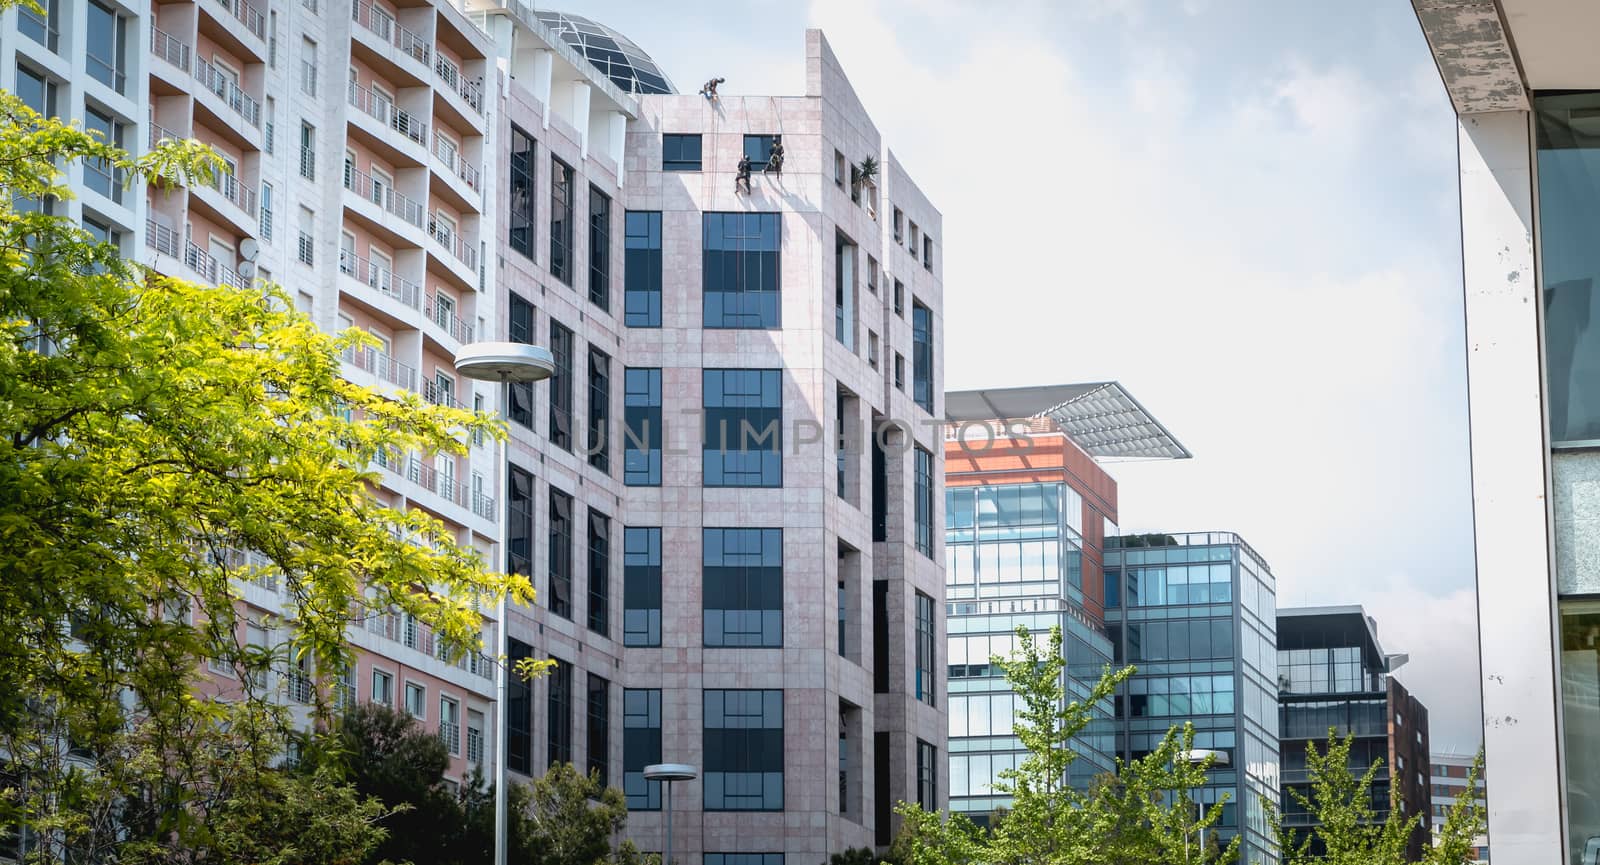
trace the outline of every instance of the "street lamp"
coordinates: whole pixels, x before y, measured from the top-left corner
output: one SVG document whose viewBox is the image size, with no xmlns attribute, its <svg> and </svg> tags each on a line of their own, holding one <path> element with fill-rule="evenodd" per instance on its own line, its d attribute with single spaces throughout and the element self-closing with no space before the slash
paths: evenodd
<svg viewBox="0 0 1600 865">
<path fill-rule="evenodd" d="M 1208 749 L 1193 749 L 1179 752 L 1178 759 L 1189 764 L 1201 766 L 1208 765 L 1226 767 L 1230 765 L 1230 758 L 1228 752 L 1220 750 Z M 1199 835 L 1198 842 L 1200 855 L 1203 862 L 1205 854 L 1205 830 L 1202 825 L 1198 830 Z M 1197 809 L 1203 808 L 1202 803 L 1193 802 Z M 1187 842 L 1185 838 L 1185 859 L 1187 862 Z"/>
<path fill-rule="evenodd" d="M 692 780 L 697 777 L 697 769 L 687 764 L 654 764 L 644 767 L 643 774 L 645 779 L 664 781 L 666 789 L 665 851 L 661 861 L 663 865 L 672 865 L 672 790 L 674 782 Z"/>
<path fill-rule="evenodd" d="M 510 383 L 531 383 L 550 378 L 556 370 L 552 353 L 544 347 L 512 342 L 476 342 L 465 345 L 455 354 L 454 363 L 457 373 L 469 379 L 500 382 L 499 414 L 502 419 L 508 414 L 508 396 Z M 508 800 L 506 746 L 508 673 L 507 664 L 507 605 L 505 593 L 501 593 L 496 606 L 497 625 L 495 731 L 495 816 L 494 865 L 506 865 L 507 851 Z M 509 565 L 506 547 L 506 526 L 509 511 L 506 490 L 500 491 L 500 512 L 496 521 L 495 539 L 502 571 L 507 570 Z M 496 473 L 505 471 L 506 447 L 504 438 L 496 443 Z"/>
</svg>

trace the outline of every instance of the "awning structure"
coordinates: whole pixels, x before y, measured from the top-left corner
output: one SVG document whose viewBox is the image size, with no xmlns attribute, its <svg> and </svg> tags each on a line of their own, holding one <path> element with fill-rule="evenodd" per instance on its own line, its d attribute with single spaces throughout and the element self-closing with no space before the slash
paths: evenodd
<svg viewBox="0 0 1600 865">
<path fill-rule="evenodd" d="M 951 423 L 1049 417 L 1088 454 L 1098 459 L 1186 459 L 1194 456 L 1118 382 L 1089 383 L 947 392 L 945 396 L 946 417 Z"/>
</svg>

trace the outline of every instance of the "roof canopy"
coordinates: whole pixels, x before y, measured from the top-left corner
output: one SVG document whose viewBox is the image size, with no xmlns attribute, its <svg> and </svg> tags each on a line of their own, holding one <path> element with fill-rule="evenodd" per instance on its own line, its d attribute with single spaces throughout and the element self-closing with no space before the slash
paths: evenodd
<svg viewBox="0 0 1600 865">
<path fill-rule="evenodd" d="M 1149 459 L 1184 459 L 1193 457 L 1118 381 L 949 392 L 945 395 L 946 419 L 954 422 L 1050 417 L 1079 445 L 1094 458 Z"/>
</svg>

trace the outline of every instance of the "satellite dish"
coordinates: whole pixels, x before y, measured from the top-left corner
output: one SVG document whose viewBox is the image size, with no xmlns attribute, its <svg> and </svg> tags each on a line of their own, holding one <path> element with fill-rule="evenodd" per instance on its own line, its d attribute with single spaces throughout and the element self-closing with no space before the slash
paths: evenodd
<svg viewBox="0 0 1600 865">
<path fill-rule="evenodd" d="M 259 253 L 259 242 L 253 238 L 245 238 L 240 242 L 239 249 L 240 256 L 244 261 L 249 262 L 254 261 L 257 257 Z"/>
<path fill-rule="evenodd" d="M 246 280 L 253 279 L 257 267 L 253 261 L 246 260 L 239 263 L 237 268 L 237 272 L 240 277 Z"/>
</svg>

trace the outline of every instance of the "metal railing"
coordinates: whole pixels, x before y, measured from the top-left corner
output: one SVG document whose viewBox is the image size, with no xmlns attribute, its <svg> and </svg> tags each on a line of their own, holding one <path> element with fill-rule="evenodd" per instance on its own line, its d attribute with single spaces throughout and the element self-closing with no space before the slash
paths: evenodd
<svg viewBox="0 0 1600 865">
<path fill-rule="evenodd" d="M 154 150 L 162 140 L 167 140 L 182 141 L 186 137 L 179 134 L 156 123 L 153 120 L 148 123 L 150 129 L 149 142 L 149 147 Z"/>
<path fill-rule="evenodd" d="M 315 173 L 316 155 L 313 148 L 302 146 L 300 154 L 299 165 L 299 172 L 301 176 L 309 180 L 315 180 Z"/>
<path fill-rule="evenodd" d="M 309 10 L 313 14 L 318 14 L 318 0 L 301 0 L 302 6 Z"/>
<path fill-rule="evenodd" d="M 288 698 L 301 704 L 310 704 L 313 700 L 314 689 L 310 677 L 300 671 L 291 671 L 285 677 L 285 685 Z"/>
<path fill-rule="evenodd" d="M 259 38 L 265 38 L 266 30 L 266 16 L 256 7 L 247 0 L 218 0 L 219 5 L 226 9 L 252 33 Z"/>
<path fill-rule="evenodd" d="M 466 736 L 466 760 L 479 765 L 483 762 L 484 748 L 484 735 L 482 730 L 468 726 Z"/>
<path fill-rule="evenodd" d="M 441 160 L 450 171 L 458 176 L 471 188 L 476 191 L 481 191 L 479 185 L 481 176 L 479 169 L 464 158 L 458 146 L 439 135 L 436 128 L 433 138 L 433 151 L 435 156 Z"/>
<path fill-rule="evenodd" d="M 420 120 L 412 113 L 396 107 L 393 101 L 385 96 L 381 96 L 368 88 L 353 81 L 348 83 L 348 100 L 351 105 L 419 144 L 426 145 L 427 135 L 427 124 Z"/>
<path fill-rule="evenodd" d="M 392 45 L 395 41 L 395 19 L 387 11 L 364 0 L 352 0 L 352 20 L 365 29 Z"/>
<path fill-rule="evenodd" d="M 460 750 L 460 724 L 441 720 L 439 724 L 438 735 L 450 754 L 457 754 Z"/>
<path fill-rule="evenodd" d="M 498 522 L 498 513 L 495 507 L 495 499 L 491 496 L 478 492 L 472 492 L 471 508 L 474 514 L 492 523 Z M 490 675 L 490 673 L 482 673 L 482 675 Z M 487 663 L 486 658 L 483 663 Z"/>
<path fill-rule="evenodd" d="M 220 172 L 215 172 L 210 186 L 221 194 L 226 199 L 241 209 L 248 215 L 254 215 L 256 210 L 256 193 L 253 189 L 241 182 L 235 174 Z"/>
<path fill-rule="evenodd" d="M 254 551 L 229 548 L 224 551 L 222 563 L 228 568 L 245 570 L 250 575 L 244 578 L 247 582 L 273 593 L 278 592 L 278 573 L 275 566 L 266 556 Z"/>
<path fill-rule="evenodd" d="M 147 217 L 146 226 L 146 245 L 160 253 L 176 257 L 180 254 L 181 244 L 180 236 L 175 229 L 161 224 L 152 217 Z"/>
<path fill-rule="evenodd" d="M 300 89 L 304 94 L 315 97 L 317 93 L 317 87 L 318 69 L 317 65 L 309 61 L 301 59 Z"/>
<path fill-rule="evenodd" d="M 454 63 L 442 55 L 436 55 L 434 65 L 435 71 L 440 80 L 457 93 L 476 111 L 482 112 L 483 84 L 481 80 L 467 80 Z"/>
<path fill-rule="evenodd" d="M 304 264 L 310 265 L 314 265 L 314 239 L 308 232 L 302 231 L 298 234 L 297 249 L 297 259 Z"/>
<path fill-rule="evenodd" d="M 157 28 L 152 28 L 152 51 L 155 56 L 161 58 L 173 66 L 185 71 L 190 69 L 191 47 Z"/>
<path fill-rule="evenodd" d="M 427 298 L 426 314 L 429 320 L 436 325 L 452 338 L 463 343 L 470 343 L 473 339 L 473 326 L 456 316 L 453 311 L 453 305 L 449 306 L 439 303 L 437 294 L 430 294 Z"/>
<path fill-rule="evenodd" d="M 194 75 L 201 84 L 220 98 L 252 126 L 260 128 L 260 104 L 252 97 L 243 91 L 233 79 L 218 70 L 209 62 L 202 58 L 195 58 Z"/>
<path fill-rule="evenodd" d="M 360 369 L 373 374 L 380 379 L 408 390 L 416 391 L 417 372 L 414 368 L 383 352 L 364 346 L 349 346 L 344 351 L 342 356 L 345 361 Z"/>
<path fill-rule="evenodd" d="M 460 233 L 442 221 L 430 217 L 427 228 L 428 234 L 469 269 L 475 271 L 477 266 L 477 249 L 463 238 Z"/>
<path fill-rule="evenodd" d="M 370 175 L 346 163 L 344 171 L 345 188 L 366 200 L 373 202 L 392 214 L 419 228 L 423 227 L 423 208 L 421 204 L 398 192 L 389 184 L 376 184 Z"/>
<path fill-rule="evenodd" d="M 427 64 L 431 55 L 431 46 L 418 34 L 402 25 L 396 25 L 396 45 L 404 52 L 423 64 Z"/>
<path fill-rule="evenodd" d="M 260 209 L 258 217 L 262 239 L 271 241 L 273 233 L 273 211 L 268 207 L 264 205 Z"/>
<path fill-rule="evenodd" d="M 423 395 L 425 400 L 431 404 L 451 408 L 461 409 L 466 407 L 456 399 L 453 393 L 439 385 L 436 381 L 424 380 L 423 385 Z"/>
<path fill-rule="evenodd" d="M 341 249 L 339 264 L 341 272 L 367 285 L 380 293 L 415 309 L 420 309 L 421 286 L 394 273 L 391 269 L 374 264 L 365 258 L 355 255 L 352 251 Z"/>
</svg>

